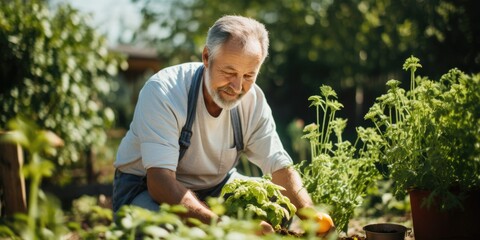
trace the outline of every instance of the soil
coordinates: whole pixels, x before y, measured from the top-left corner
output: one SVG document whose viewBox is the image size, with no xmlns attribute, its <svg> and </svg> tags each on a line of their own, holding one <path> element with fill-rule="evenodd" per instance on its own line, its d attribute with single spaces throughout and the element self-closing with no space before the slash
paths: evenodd
<svg viewBox="0 0 480 240">
<path fill-rule="evenodd" d="M 349 237 L 342 237 L 338 239 L 340 240 L 363 240 L 367 239 L 363 236 L 355 235 L 353 235 Z"/>
<path fill-rule="evenodd" d="M 302 233 L 297 232 L 282 228 L 282 229 L 277 230 L 276 233 L 284 236 L 299 237 L 303 237 L 304 234 Z"/>
<path fill-rule="evenodd" d="M 403 225 L 408 228 L 412 229 L 412 223 L 410 213 L 402 215 L 386 215 L 379 217 L 358 217 L 351 219 L 349 224 L 348 233 L 341 233 L 337 240 L 366 240 L 365 232 L 363 229 L 363 227 L 369 224 L 380 223 L 397 223 Z M 301 238 L 305 236 L 302 231 L 300 225 L 301 220 L 296 217 L 295 216 L 291 225 L 288 230 L 284 229 L 277 231 L 278 234 L 286 236 L 297 237 Z M 405 238 L 405 240 L 414 240 L 413 233 L 409 233 Z"/>
<path fill-rule="evenodd" d="M 297 237 L 301 238 L 305 236 L 303 235 L 305 234 L 297 232 L 285 229 L 282 228 L 282 229 L 276 231 L 276 233 L 284 236 Z M 345 237 L 341 237 L 337 239 L 339 240 L 363 240 L 367 239 L 363 236 L 357 235 L 351 235 L 353 236 Z"/>
</svg>

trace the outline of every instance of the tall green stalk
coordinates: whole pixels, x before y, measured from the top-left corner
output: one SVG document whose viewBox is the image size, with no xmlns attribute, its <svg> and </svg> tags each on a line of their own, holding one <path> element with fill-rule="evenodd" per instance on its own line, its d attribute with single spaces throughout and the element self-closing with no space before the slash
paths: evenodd
<svg viewBox="0 0 480 240">
<path fill-rule="evenodd" d="M 31 176 L 30 191 L 29 199 L 28 204 L 28 230 L 29 238 L 33 239 L 37 239 L 36 232 L 36 220 L 39 214 L 38 207 L 38 200 L 39 188 L 41 183 L 42 177 L 41 172 L 39 175 L 39 172 L 35 173 L 33 172 Z M 31 162 L 32 165 L 38 165 L 40 161 L 40 157 L 39 157 L 38 153 L 32 153 Z"/>
<path fill-rule="evenodd" d="M 322 204 L 330 206 L 332 217 L 338 230 L 347 232 L 349 219 L 353 216 L 354 209 L 360 205 L 367 189 L 373 185 L 378 174 L 374 164 L 378 158 L 378 154 L 366 145 L 370 138 L 375 138 L 375 131 L 358 128 L 359 136 L 353 146 L 342 138 L 342 134 L 346 125 L 346 120 L 337 118 L 335 113 L 344 106 L 336 100 L 337 96 L 332 88 L 324 85 L 320 87 L 320 95 L 310 96 L 311 106 L 316 106 L 316 122 L 308 125 L 304 128 L 304 138 L 309 140 L 311 147 L 312 162 L 304 161 L 297 166 L 301 174 L 305 187 L 316 204 Z M 337 139 L 334 143 L 331 134 L 335 134 Z M 359 141 L 364 144 L 357 148 Z"/>
<path fill-rule="evenodd" d="M 27 227 L 20 229 L 22 237 L 29 239 L 39 239 L 42 235 L 41 230 L 36 228 L 40 226 L 39 217 L 41 213 L 39 207 L 39 201 L 40 187 L 43 177 L 52 175 L 54 167 L 53 163 L 43 157 L 54 151 L 53 146 L 62 141 L 53 134 L 49 132 L 40 130 L 35 123 L 29 121 L 23 118 L 17 118 L 10 120 L 8 125 L 12 132 L 0 140 L 22 145 L 25 150 L 29 152 L 30 159 L 21 167 L 25 177 L 31 179 L 30 184 L 28 204 Z"/>
</svg>

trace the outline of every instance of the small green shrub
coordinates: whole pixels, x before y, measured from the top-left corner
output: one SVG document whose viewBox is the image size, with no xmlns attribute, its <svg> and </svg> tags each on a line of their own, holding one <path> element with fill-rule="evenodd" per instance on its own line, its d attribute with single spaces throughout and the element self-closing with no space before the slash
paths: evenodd
<svg viewBox="0 0 480 240">
<path fill-rule="evenodd" d="M 342 135 L 347 123 L 345 119 L 335 117 L 336 112 L 344 106 L 336 100 L 336 93 L 330 86 L 321 86 L 320 90 L 321 94 L 310 97 L 311 105 L 316 108 L 317 122 L 306 126 L 304 130 L 305 134 L 303 138 L 310 140 L 311 150 L 311 162 L 304 161 L 296 165 L 303 178 L 305 187 L 312 197 L 314 203 L 326 205 L 329 209 L 337 229 L 347 231 L 349 221 L 352 217 L 355 209 L 361 205 L 363 198 L 366 194 L 368 189 L 374 187 L 376 181 L 380 175 L 375 166 L 380 153 L 377 147 L 375 139 L 379 137 L 373 129 L 357 127 L 358 136 L 356 142 L 352 145 L 349 141 L 343 140 Z"/>
<path fill-rule="evenodd" d="M 442 199 L 440 208 L 445 209 L 459 207 L 461 198 L 470 191 L 480 189 L 480 74 L 468 75 L 456 68 L 450 70 L 437 81 L 424 77 L 415 76 L 417 69 L 421 67 L 419 59 L 413 56 L 405 60 L 403 69 L 410 72 L 410 90 L 406 90 L 400 86 L 402 82 L 390 79 L 387 83 L 388 91 L 379 97 L 364 118 L 372 121 L 379 137 L 377 138 L 381 161 L 388 169 L 387 176 L 394 181 L 393 192 L 398 198 L 402 198 L 412 189 L 432 190 L 429 200 L 433 200 L 436 195 Z"/>
</svg>

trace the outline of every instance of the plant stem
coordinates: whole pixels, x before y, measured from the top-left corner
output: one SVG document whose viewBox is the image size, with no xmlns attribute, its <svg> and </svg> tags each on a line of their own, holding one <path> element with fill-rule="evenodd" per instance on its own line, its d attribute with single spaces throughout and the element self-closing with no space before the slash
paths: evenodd
<svg viewBox="0 0 480 240">
<path fill-rule="evenodd" d="M 328 109 L 325 105 L 325 108 L 322 104 L 322 108 L 324 113 L 323 117 L 322 130 L 321 135 L 320 146 L 324 146 L 322 145 L 325 144 L 324 139 L 325 131 L 326 117 Z M 326 97 L 326 104 L 328 100 Z"/>
<path fill-rule="evenodd" d="M 327 128 L 325 136 L 324 145 L 325 143 L 324 147 L 329 141 L 329 138 L 331 134 L 331 125 L 330 123 L 334 120 L 335 114 L 335 110 L 330 110 L 330 113 L 328 121 Z M 324 149 L 324 153 L 326 154 L 328 150 L 326 147 Z"/>
<path fill-rule="evenodd" d="M 130 233 L 129 238 L 129 240 L 135 240 L 136 231 L 136 227 L 134 227 Z"/>
<path fill-rule="evenodd" d="M 415 100 L 415 94 L 414 90 L 415 88 L 415 72 L 414 68 L 411 68 L 411 87 L 410 92 L 411 90 L 413 100 Z"/>
<path fill-rule="evenodd" d="M 317 153 L 316 152 L 316 148 L 314 140 L 310 140 L 311 148 L 311 155 L 312 163 L 315 159 L 315 157 Z"/>
<path fill-rule="evenodd" d="M 28 214 L 28 224 L 29 234 L 31 234 L 31 239 L 37 239 L 36 234 L 36 222 L 38 215 L 38 196 L 39 188 L 42 177 L 41 172 L 31 172 L 32 176 L 32 180 L 30 186 L 30 190 Z M 32 163 L 30 164 L 37 164 L 40 162 L 39 155 L 36 153 L 32 153 Z"/>
</svg>

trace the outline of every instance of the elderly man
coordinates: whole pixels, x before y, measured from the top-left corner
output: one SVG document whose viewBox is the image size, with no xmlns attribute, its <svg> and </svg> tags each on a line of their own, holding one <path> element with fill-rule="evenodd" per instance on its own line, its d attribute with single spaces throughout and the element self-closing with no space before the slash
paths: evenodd
<svg viewBox="0 0 480 240">
<path fill-rule="evenodd" d="M 159 209 L 159 203 L 180 204 L 189 209 L 184 217 L 194 217 L 206 223 L 217 217 L 202 201 L 209 196 L 217 196 L 225 183 L 234 179 L 244 177 L 234 170 L 240 152 L 245 153 L 249 160 L 261 169 L 264 174 L 271 174 L 273 182 L 286 188 L 285 194 L 298 209 L 314 207 L 311 199 L 303 187 L 300 176 L 291 167 L 292 161 L 280 142 L 270 108 L 261 89 L 255 83 L 261 66 L 268 54 L 269 38 L 264 25 L 252 19 L 239 16 L 226 16 L 221 18 L 209 29 L 205 47 L 202 54 L 202 63 L 186 63 L 166 68 L 153 75 L 142 88 L 130 128 L 120 145 L 114 165 L 117 169 L 114 182 L 114 211 L 118 210 L 122 205 L 131 204 L 155 211 Z M 334 224 L 328 214 L 318 213 L 318 218 L 327 220 L 324 229 L 328 229 Z"/>
</svg>

